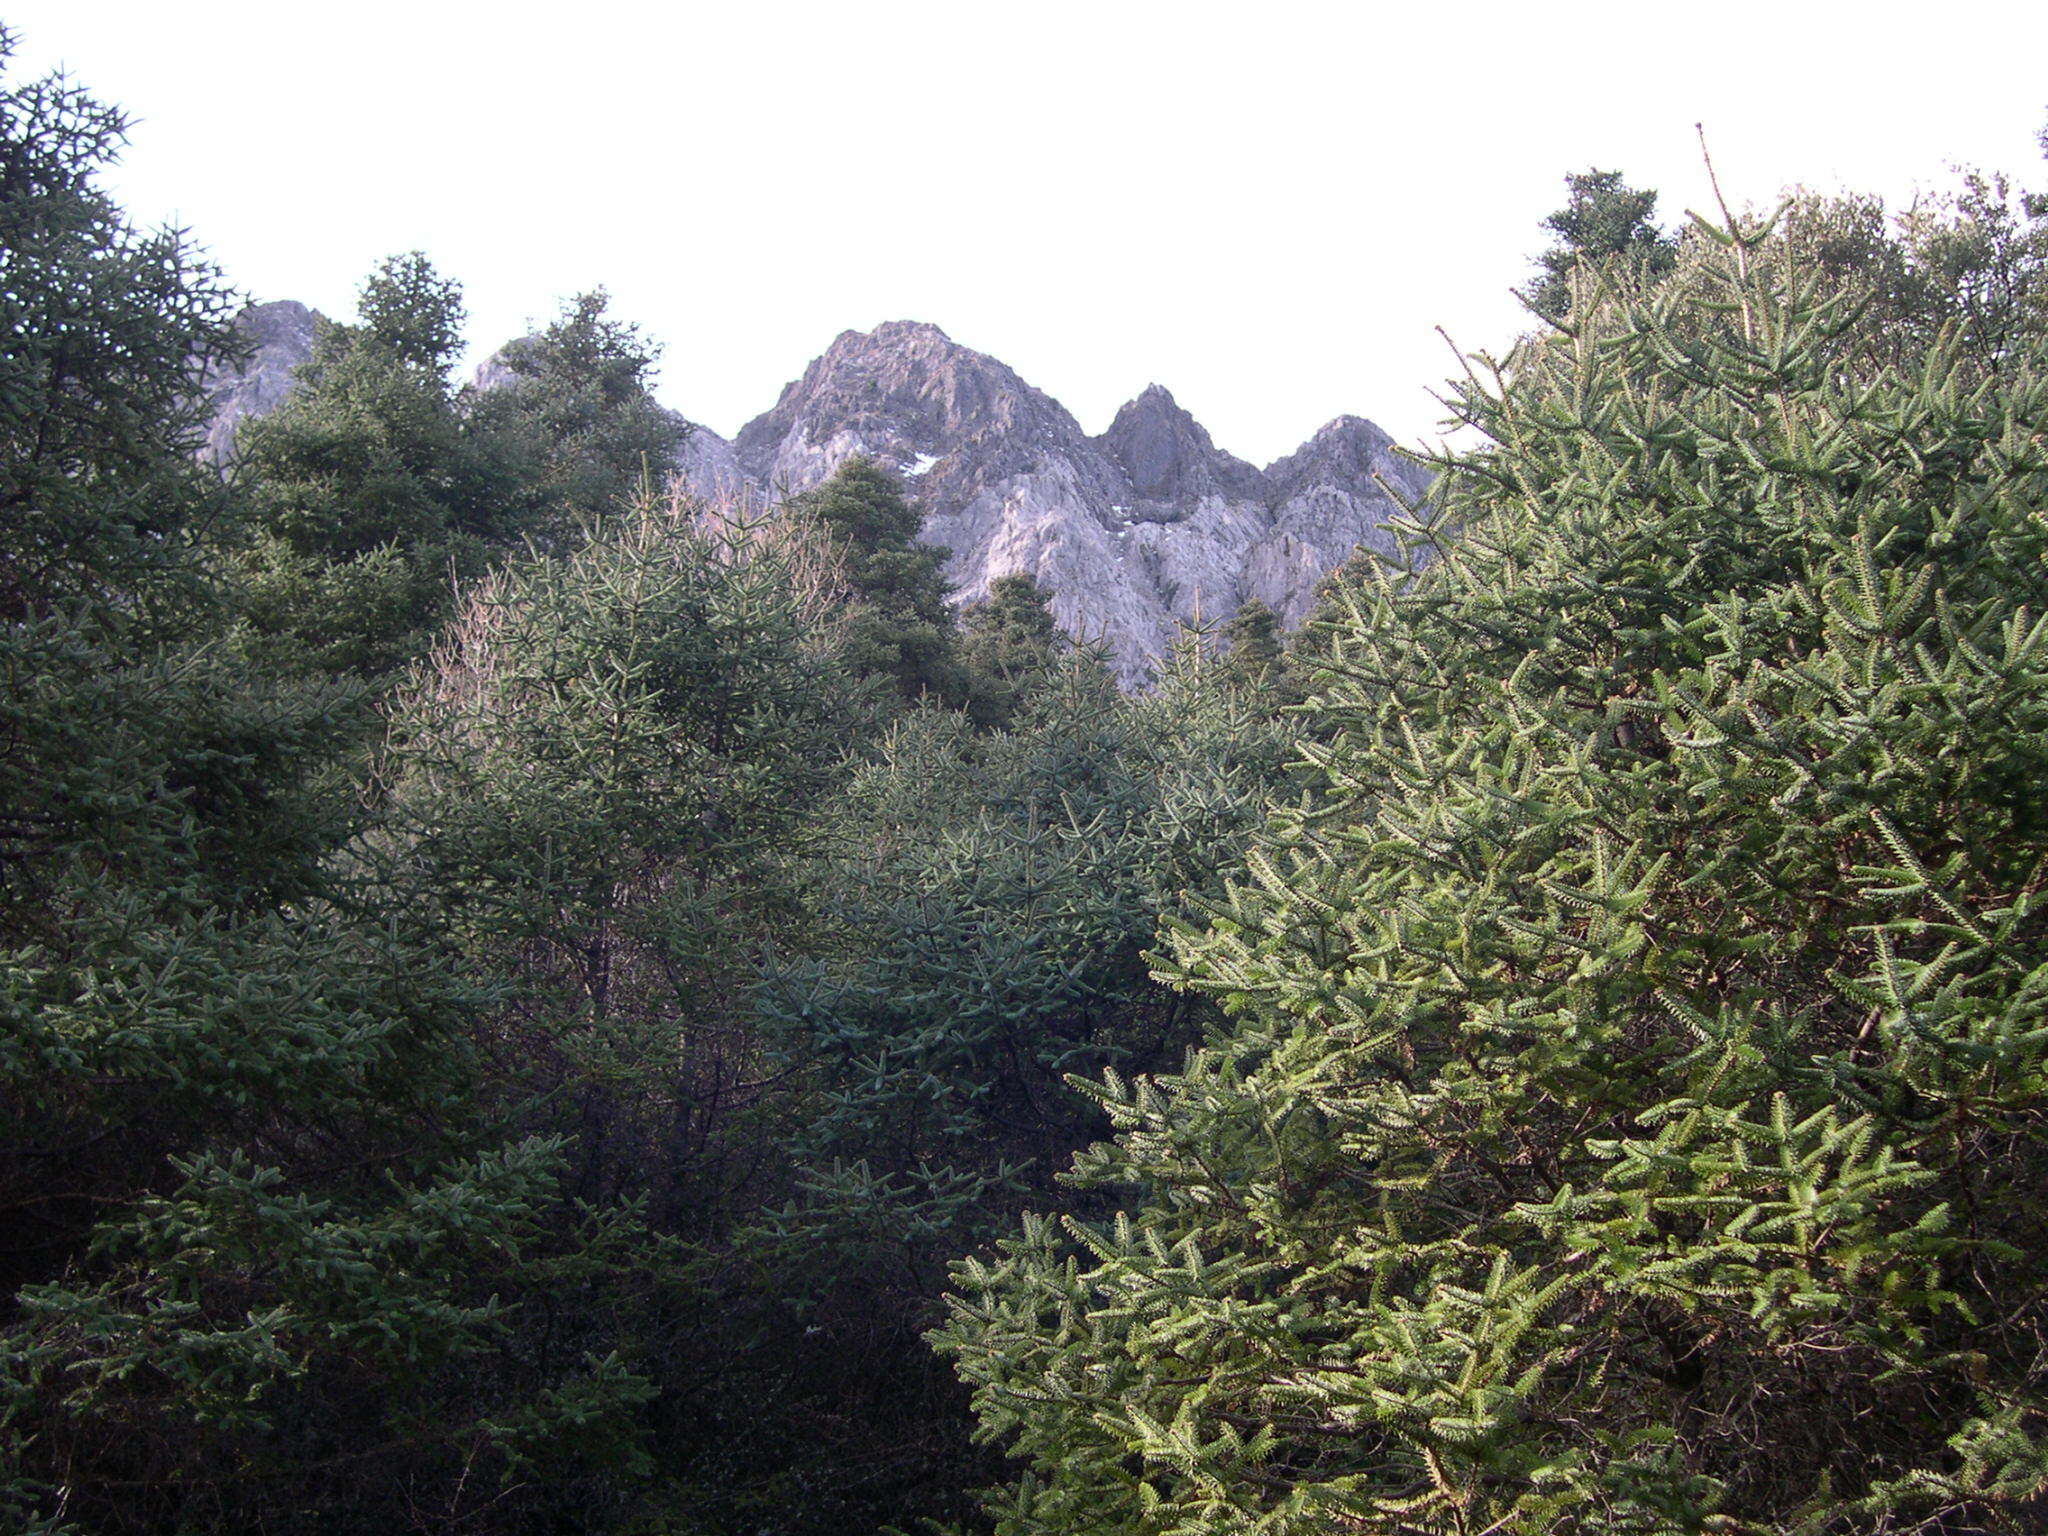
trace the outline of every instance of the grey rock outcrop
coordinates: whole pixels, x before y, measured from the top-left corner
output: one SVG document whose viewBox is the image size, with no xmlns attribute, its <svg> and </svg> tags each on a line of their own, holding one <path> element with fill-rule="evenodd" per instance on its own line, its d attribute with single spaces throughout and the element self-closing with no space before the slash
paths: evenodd
<svg viewBox="0 0 2048 1536">
<path fill-rule="evenodd" d="M 1028 572 L 1054 593 L 1054 613 L 1071 633 L 1107 641 L 1126 682 L 1141 679 L 1184 623 L 1226 618 L 1249 597 L 1265 601 L 1293 625 L 1308 614 L 1318 581 L 1361 543 L 1392 548 L 1385 525 L 1399 506 L 1375 476 L 1412 498 L 1426 488 L 1427 474 L 1394 454 L 1388 436 L 1358 417 L 1338 418 L 1296 452 L 1263 471 L 1223 451 L 1166 390 L 1155 385 L 1122 408 L 1106 433 L 1091 439 L 1065 409 L 998 361 L 959 345 L 934 326 L 894 321 L 868 333 L 844 332 L 767 413 L 742 428 L 734 444 L 740 466 L 770 501 L 815 485 L 855 453 L 895 468 L 927 512 L 923 538 L 946 548 L 958 600 L 972 603 L 1001 575 Z"/>
<path fill-rule="evenodd" d="M 950 550 L 949 574 L 962 604 L 981 599 L 996 576 L 1021 572 L 1035 575 L 1054 595 L 1054 613 L 1070 632 L 1106 640 L 1133 673 L 1161 649 L 1162 617 L 1153 579 L 1122 548 L 1133 497 L 1126 478 L 1063 407 L 993 359 L 958 345 L 935 326 L 893 321 L 868 333 L 846 332 L 788 388 L 775 407 L 743 428 L 734 443 L 741 466 L 771 501 L 810 488 L 854 455 L 865 455 L 896 470 L 926 511 L 924 539 Z"/>
<path fill-rule="evenodd" d="M 1214 495 L 1256 498 L 1261 492 L 1259 472 L 1250 465 L 1216 448 L 1206 430 L 1161 386 L 1154 384 L 1121 408 L 1107 431 L 1096 442 L 1124 472 L 1138 500 L 1165 508 Z"/>
<path fill-rule="evenodd" d="M 218 371 L 203 382 L 210 419 L 204 456 L 217 464 L 230 458 L 241 421 L 268 413 L 282 403 L 294 386 L 294 371 L 310 359 L 319 328 L 326 322 L 317 312 L 296 301 L 285 300 L 250 306 L 234 322 L 235 330 L 250 348 L 244 364 L 234 371 Z"/>
<path fill-rule="evenodd" d="M 477 364 L 463 387 L 465 392 L 480 394 L 508 386 L 519 377 L 509 360 L 514 348 L 534 339 L 531 335 L 505 343 Z"/>
<path fill-rule="evenodd" d="M 692 494 L 706 501 L 724 503 L 762 500 L 759 489 L 742 468 L 732 443 L 702 424 L 691 424 L 689 433 L 676 456 L 676 473 L 683 486 Z"/>
<path fill-rule="evenodd" d="M 1265 471 L 1272 530 L 1247 554 L 1246 593 L 1269 604 L 1291 628 L 1307 617 L 1320 578 L 1360 544 L 1390 556 L 1397 548 L 1387 523 L 1405 503 L 1414 504 L 1427 492 L 1431 477 L 1426 469 L 1397 453 L 1390 437 L 1369 421 L 1349 414 L 1331 421 L 1293 454 L 1274 462 Z"/>
<path fill-rule="evenodd" d="M 1361 544 L 1391 550 L 1387 524 L 1400 505 L 1427 490 L 1428 474 L 1395 452 L 1389 436 L 1358 416 L 1339 417 L 1296 451 L 1262 470 L 1223 451 L 1168 391 L 1155 384 L 1123 407 L 1101 436 L 1089 436 L 1065 408 L 997 360 L 956 343 L 935 325 L 899 321 L 841 336 L 732 441 L 694 425 L 674 465 L 678 479 L 697 496 L 771 504 L 822 482 L 850 457 L 863 454 L 894 470 L 925 511 L 923 538 L 946 549 L 957 601 L 976 602 L 999 576 L 1027 572 L 1052 592 L 1055 616 L 1071 634 L 1106 641 L 1125 682 L 1141 681 L 1184 623 L 1225 619 L 1249 598 L 1264 601 L 1292 626 L 1308 615 L 1319 580 Z M 225 457 L 237 422 L 279 404 L 291 387 L 290 370 L 309 355 L 319 317 L 296 303 L 252 308 L 240 322 L 256 346 L 250 370 L 213 386 L 215 455 Z M 488 390 L 510 375 L 496 355 L 480 366 L 469 387 Z"/>
</svg>

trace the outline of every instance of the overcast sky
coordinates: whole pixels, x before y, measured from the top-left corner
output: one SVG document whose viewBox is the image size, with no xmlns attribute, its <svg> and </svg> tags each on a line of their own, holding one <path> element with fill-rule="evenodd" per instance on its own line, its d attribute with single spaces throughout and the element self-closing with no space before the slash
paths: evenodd
<svg viewBox="0 0 2048 1536">
<path fill-rule="evenodd" d="M 841 330 L 920 318 L 1009 363 L 1096 430 L 1150 381 L 1167 385 L 1228 450 L 1263 464 L 1339 413 L 1365 414 L 1406 440 L 1428 433 L 1441 413 L 1429 394 L 1453 363 L 1436 326 L 1470 349 L 1502 346 L 1520 324 L 1514 299 L 1568 171 L 1599 165 L 1660 190 L 1669 216 L 1708 202 L 1692 125 L 1703 119 L 1730 195 L 1764 203 L 1787 183 L 1878 191 L 1895 204 L 1949 184 L 1950 166 L 1975 163 L 2048 185 L 2035 136 L 2048 118 L 2048 5 L 2027 3 L 1487 4 L 911 3 L 613 3 L 0 0 L 23 76 L 59 65 L 136 119 L 130 148 L 110 184 L 139 219 L 184 223 L 247 292 L 348 315 L 360 279 L 384 254 L 418 247 L 466 287 L 475 356 L 552 315 L 561 297 L 598 284 L 666 350 L 658 393 L 673 406 L 729 435 Z"/>
</svg>

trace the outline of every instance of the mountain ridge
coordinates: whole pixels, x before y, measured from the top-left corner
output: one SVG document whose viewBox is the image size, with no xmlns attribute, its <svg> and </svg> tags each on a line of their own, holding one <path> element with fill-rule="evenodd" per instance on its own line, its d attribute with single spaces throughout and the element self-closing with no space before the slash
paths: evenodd
<svg viewBox="0 0 2048 1536">
<path fill-rule="evenodd" d="M 1401 505 L 1426 491 L 1429 473 L 1397 453 L 1389 435 L 1360 415 L 1334 417 L 1293 451 L 1260 468 L 1226 452 L 1162 384 L 1152 384 L 1121 407 L 1103 433 L 1089 435 L 1066 407 L 999 360 L 963 345 L 929 322 L 895 319 L 867 331 L 845 330 L 730 440 L 695 422 L 674 466 L 679 480 L 697 496 L 772 506 L 821 482 L 853 455 L 867 456 L 896 473 L 926 514 L 922 538 L 946 549 L 956 603 L 976 602 L 1003 574 L 1030 574 L 1051 591 L 1054 615 L 1070 634 L 1106 641 L 1124 682 L 1140 683 L 1185 623 L 1223 619 L 1248 599 L 1265 602 L 1291 627 L 1306 617 L 1320 579 L 1362 543 L 1390 552 L 1387 524 Z M 253 351 L 240 373 L 207 382 L 215 418 L 208 452 L 221 460 L 231 453 L 235 423 L 281 403 L 322 319 L 303 305 L 284 301 L 252 307 L 237 321 Z M 495 388 L 505 373 L 486 358 L 468 387 Z"/>
</svg>

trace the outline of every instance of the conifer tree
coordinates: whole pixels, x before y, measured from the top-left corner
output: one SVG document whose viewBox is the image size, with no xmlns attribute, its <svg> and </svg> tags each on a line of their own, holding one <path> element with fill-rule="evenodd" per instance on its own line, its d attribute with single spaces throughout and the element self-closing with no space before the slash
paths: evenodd
<svg viewBox="0 0 2048 1536">
<path fill-rule="evenodd" d="M 1255 598 L 1247 600 L 1224 626 L 1219 637 L 1222 649 L 1220 664 L 1222 675 L 1233 685 L 1277 707 L 1299 702 L 1302 694 L 1297 669 L 1292 665 L 1278 615 L 1265 603 Z"/>
<path fill-rule="evenodd" d="M 904 701 L 925 699 L 955 707 L 963 701 L 965 682 L 957 656 L 958 634 L 943 573 L 946 551 L 917 541 L 923 514 L 903 496 L 898 480 L 871 460 L 856 455 L 822 484 L 789 500 L 785 513 L 822 529 L 838 544 L 847 583 L 859 605 L 849 642 L 848 659 L 856 674 L 890 678 Z"/>
<path fill-rule="evenodd" d="M 782 1104 L 764 1090 L 763 1048 L 747 1009 L 759 957 L 793 920 L 801 862 L 821 833 L 814 805 L 833 783 L 861 700 L 836 654 L 841 636 L 811 610 L 790 546 L 772 529 L 718 519 L 678 497 L 647 501 L 594 527 L 571 555 L 538 555 L 481 585 L 421 676 L 398 698 L 385 762 L 399 876 L 437 916 L 443 939 L 492 999 L 479 1024 L 483 1094 L 514 1127 L 560 1141 L 564 1189 L 603 1220 L 614 1270 L 583 1273 L 527 1347 L 563 1358 L 621 1349 L 648 1395 L 646 1457 L 653 1488 L 625 1508 L 694 1507 L 704 1529 L 738 1528 L 774 1471 L 765 1428 L 739 1443 L 714 1421 L 748 1414 L 772 1388 L 787 1317 L 760 1318 L 749 1253 L 731 1246 L 731 1228 L 784 1189 Z M 587 1217 L 557 1211 L 552 1242 L 567 1256 L 591 1251 Z M 613 1479 L 614 1513 L 633 1480 Z"/>
<path fill-rule="evenodd" d="M 1679 243 L 1654 222 L 1658 193 L 1629 187 L 1617 171 L 1592 170 L 1567 176 L 1568 204 L 1545 219 L 1544 225 L 1560 242 L 1538 256 L 1539 274 L 1525 295 L 1535 313 L 1556 322 L 1569 314 L 1573 300 L 1573 271 L 1586 264 L 1609 263 L 1639 280 L 1654 280 L 1671 270 Z"/>
<path fill-rule="evenodd" d="M 947 1258 L 999 1231 L 1022 1205 L 1047 1197 L 1049 1176 L 1096 1130 L 1096 1111 L 1061 1085 L 1061 1074 L 1110 1062 L 1145 1070 L 1175 1059 L 1200 1033 L 1207 1009 L 1150 981 L 1141 957 L 1162 911 L 1217 885 L 1283 775 L 1287 734 L 1222 683 L 1195 645 L 1180 648 L 1151 692 L 1122 695 L 1095 652 L 1062 656 L 1007 730 L 988 734 L 953 712 L 915 710 L 896 722 L 829 814 L 839 851 L 818 869 L 810 953 L 787 953 L 768 971 L 757 1006 L 792 1093 L 784 1142 L 796 1160 L 790 1197 L 757 1220 L 749 1237 L 776 1301 L 806 1320 L 808 1397 L 792 1389 L 776 1421 L 801 1425 L 839 1463 L 900 1469 L 904 1489 L 973 1487 L 991 1472 L 967 1452 L 963 1407 L 916 1336 L 931 1321 Z M 891 1520 L 965 1513 L 928 1500 L 880 1510 Z"/>
<path fill-rule="evenodd" d="M 632 324 L 610 317 L 608 295 L 601 288 L 570 299 L 557 320 L 538 333 L 509 344 L 497 358 L 505 377 L 490 388 L 465 393 L 467 430 L 489 442 L 507 461 L 503 472 L 528 510 L 519 518 L 520 531 L 552 550 L 569 549 L 588 525 L 626 509 L 643 483 L 656 491 L 664 487 L 689 427 L 681 418 L 661 407 L 649 392 L 658 352 Z"/>
<path fill-rule="evenodd" d="M 1421 573 L 1348 586 L 1305 749 L 1319 781 L 1303 807 L 1280 815 L 1207 922 L 1172 925 L 1161 974 L 1223 1004 L 1235 1024 L 1177 1074 L 1098 1087 L 1119 1135 L 1077 1161 L 1082 1188 L 1126 1192 L 1115 1220 L 1031 1218 L 996 1260 L 966 1262 L 942 1345 L 975 1390 L 984 1431 L 1028 1464 L 996 1508 L 1007 1532 L 1772 1532 L 2033 1531 L 2048 1508 L 2039 1252 L 2048 1030 L 2039 888 L 2048 842 L 2036 787 L 2048 765 L 2048 381 L 2037 352 L 1982 383 L 1949 337 L 1906 368 L 1856 376 L 1839 365 L 1854 310 L 1755 228 L 1704 230 L 1696 281 L 1651 293 L 1582 276 L 1565 330 L 1471 381 L 1465 406 L 1489 445 L 1451 461 L 1417 540 L 1436 558 Z"/>
<path fill-rule="evenodd" d="M 238 472 L 250 491 L 249 537 L 230 569 L 255 627 L 284 641 L 289 657 L 318 673 L 387 677 L 420 655 L 450 608 L 455 580 L 482 573 L 492 543 L 516 534 L 518 499 L 502 456 L 465 426 L 446 376 L 460 342 L 463 314 L 459 290 L 416 252 L 387 259 L 363 285 L 357 324 L 326 326 L 293 394 L 275 412 L 249 422 L 240 435 Z"/>
<path fill-rule="evenodd" d="M 752 948 L 762 942 L 813 820 L 813 802 L 836 776 L 851 689 L 835 685 L 837 637 L 806 621 L 800 594 L 778 546 L 675 497 L 643 501 L 571 556 L 539 556 L 484 585 L 395 714 L 385 768 L 408 864 L 446 914 L 445 929 L 474 972 L 502 984 L 508 1000 L 495 1028 L 518 1048 L 517 1092 L 570 1085 L 559 1107 L 583 1104 L 559 1129 L 576 1132 L 590 1190 L 690 1173 L 664 1164 L 673 1129 L 632 1122 L 658 1104 L 662 1118 L 712 1116 L 752 1049 L 734 1026 Z M 664 1210 L 673 1218 L 690 1203 L 668 1188 Z M 583 1122 L 583 1113 L 622 1116 L 618 1126 Z"/>
<path fill-rule="evenodd" d="M 921 711 L 896 723 L 832 809 L 841 851 L 819 886 L 824 950 L 772 971 L 758 1006 L 793 1064 L 801 1063 L 828 1095 L 793 1135 L 793 1149 L 816 1168 L 863 1162 L 864 1200 L 917 1169 L 948 1172 L 927 1191 L 914 1179 L 892 1194 L 917 1209 L 901 1221 L 862 1221 L 863 1231 L 918 1231 L 921 1265 L 948 1258 L 943 1229 L 974 1230 L 990 1209 L 1044 1177 L 1045 1166 L 1020 1184 L 1018 1170 L 1077 1145 L 1087 1108 L 1062 1090 L 1062 1074 L 1088 1062 L 1158 1063 L 1191 1042 L 1188 1004 L 1152 984 L 1140 957 L 1160 918 L 1191 889 L 1212 888 L 1282 778 L 1289 738 L 1227 686 L 1194 644 L 1177 650 L 1161 683 L 1143 696 L 1121 694 L 1098 653 L 1083 648 L 1062 658 L 1009 730 L 983 736 L 953 712 Z"/>
<path fill-rule="evenodd" d="M 1069 646 L 1050 610 L 1051 595 L 1026 573 L 996 577 L 985 600 L 966 608 L 961 617 L 960 660 L 967 674 L 968 710 L 978 725 L 993 728 L 1009 725 L 1033 690 L 1046 681 Z"/>
<path fill-rule="evenodd" d="M 182 571 L 190 531 L 218 505 L 186 450 L 197 425 L 193 386 L 200 373 L 234 355 L 227 323 L 234 301 L 217 274 L 176 230 L 135 230 L 94 179 L 126 140 L 126 118 L 60 76 L 0 88 L 0 143 L 6 153 L 0 183 L 0 320 L 7 338 L 0 364 L 0 614 L 14 624 L 69 599 L 133 604 L 145 590 L 158 602 L 175 590 L 165 575 Z M 0 26 L 0 79 L 16 47 L 14 34 Z"/>
<path fill-rule="evenodd" d="M 121 136 L 120 115 L 58 80 L 0 88 L 0 253 L 12 331 L 0 416 L 0 502 L 8 517 L 7 620 L 0 641 L 0 1185 L 0 1525 L 45 1536 L 172 1531 L 390 1530 L 400 1518 L 461 1528 L 500 1497 L 500 1474 L 541 1469 L 574 1498 L 591 1466 L 630 1471 L 636 1382 L 607 1351 L 545 1360 L 512 1354 L 506 1322 L 536 1290 L 616 1258 L 599 1230 L 544 1256 L 542 1211 L 560 1210 L 557 1145 L 492 1137 L 468 1107 L 470 990 L 403 908 L 385 908 L 334 856 L 361 829 L 361 803 L 332 763 L 359 726 L 360 693 L 264 675 L 208 580 L 206 538 L 220 491 L 195 475 L 197 378 L 228 348 L 228 296 L 179 235 L 136 233 L 93 181 Z"/>
</svg>

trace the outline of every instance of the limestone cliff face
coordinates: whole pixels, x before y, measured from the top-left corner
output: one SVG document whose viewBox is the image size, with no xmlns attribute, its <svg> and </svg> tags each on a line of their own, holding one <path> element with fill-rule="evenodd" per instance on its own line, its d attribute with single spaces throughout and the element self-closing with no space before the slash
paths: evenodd
<svg viewBox="0 0 2048 1536">
<path fill-rule="evenodd" d="M 1391 549 L 1386 523 L 1400 508 L 1385 486 L 1412 500 L 1427 488 L 1427 473 L 1397 455 L 1388 436 L 1363 418 L 1340 416 L 1289 455 L 1261 470 L 1223 451 L 1165 389 L 1154 385 L 1121 409 L 1105 433 L 1090 437 L 1064 407 L 991 357 L 962 346 L 928 323 L 891 322 L 868 332 L 845 332 L 732 441 L 695 425 L 675 465 L 678 477 L 699 496 L 772 504 L 827 479 L 849 457 L 863 454 L 893 469 L 925 511 L 924 539 L 947 549 L 958 601 L 975 602 L 1003 574 L 1028 573 L 1053 592 L 1055 615 L 1072 634 L 1107 640 L 1125 681 L 1140 681 L 1184 622 L 1225 620 L 1248 598 L 1262 599 L 1293 626 L 1307 616 L 1319 580 L 1361 543 Z M 290 389 L 290 369 L 309 354 L 318 316 L 294 303 L 249 310 L 241 322 L 257 347 L 249 372 L 215 383 L 215 453 L 226 456 L 237 420 L 274 407 Z M 501 383 L 504 369 L 492 358 L 479 367 L 472 389 Z"/>
<path fill-rule="evenodd" d="M 741 466 L 772 500 L 815 486 L 852 455 L 864 454 L 896 470 L 927 512 L 923 537 L 950 550 L 949 571 L 961 602 L 977 601 L 999 575 L 1029 572 L 1054 593 L 1054 613 L 1071 633 L 1108 639 L 1121 664 L 1137 667 L 1160 650 L 1165 631 L 1156 583 L 1127 547 L 1133 495 L 1127 479 L 1064 408 L 995 360 L 960 346 L 933 326 L 894 321 L 868 333 L 843 333 L 767 413 L 744 427 L 734 442 Z"/>
<path fill-rule="evenodd" d="M 762 501 L 760 489 L 741 467 L 732 443 L 700 424 L 692 424 L 689 433 L 676 457 L 676 469 L 679 478 L 692 494 L 710 502 Z"/>
<path fill-rule="evenodd" d="M 1272 606 L 1288 627 L 1301 623 L 1312 606 L 1315 584 L 1358 545 L 1391 555 L 1396 543 L 1384 524 L 1401 509 L 1386 486 L 1411 505 L 1427 491 L 1431 476 L 1420 466 L 1398 454 L 1390 437 L 1368 420 L 1347 414 L 1325 425 L 1301 448 L 1265 469 L 1272 528 L 1247 557 L 1246 592 Z"/>
<path fill-rule="evenodd" d="M 1339 417 L 1295 453 L 1262 471 L 1222 451 L 1166 390 L 1155 385 L 1125 406 L 1101 437 L 1089 437 L 1065 409 L 998 361 L 959 345 L 931 325 L 894 321 L 867 333 L 845 332 L 734 441 L 740 467 L 770 501 L 814 485 L 855 453 L 894 467 L 927 510 L 923 537 L 951 551 L 949 569 L 961 602 L 973 602 L 1001 575 L 1028 572 L 1053 591 L 1055 612 L 1070 633 L 1107 639 L 1127 680 L 1141 677 L 1184 621 L 1226 619 L 1247 598 L 1259 597 L 1294 625 L 1308 613 L 1318 580 L 1362 542 L 1392 548 L 1384 525 L 1399 509 L 1375 475 L 1412 497 L 1426 488 L 1427 475 L 1394 454 L 1388 436 L 1358 417 Z"/>
<path fill-rule="evenodd" d="M 1255 499 L 1261 492 L 1259 472 L 1250 465 L 1216 448 L 1206 430 L 1161 386 L 1154 384 L 1122 408 L 1096 444 L 1123 470 L 1138 501 L 1169 508 L 1212 494 Z"/>
</svg>

